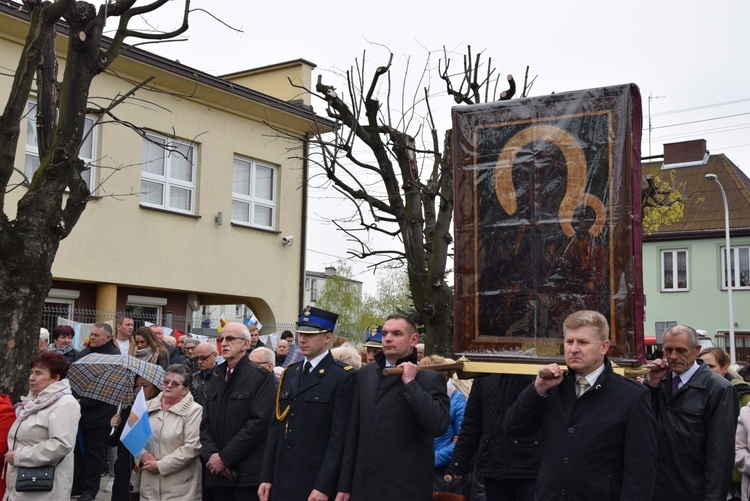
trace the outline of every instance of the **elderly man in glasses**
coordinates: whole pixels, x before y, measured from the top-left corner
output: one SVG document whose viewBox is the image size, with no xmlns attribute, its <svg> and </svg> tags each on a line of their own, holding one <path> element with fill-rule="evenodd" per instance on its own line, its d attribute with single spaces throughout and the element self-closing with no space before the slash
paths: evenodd
<svg viewBox="0 0 750 501">
<path fill-rule="evenodd" d="M 250 333 L 243 323 L 229 323 L 224 327 L 218 340 L 221 344 L 221 351 L 225 361 L 215 367 L 206 393 L 201 430 L 202 456 L 206 464 L 206 475 L 205 488 L 208 499 L 225 501 L 238 500 L 256 500 L 261 466 L 266 438 L 273 411 L 275 390 L 273 374 L 251 362 L 245 354 L 250 342 Z"/>
<path fill-rule="evenodd" d="M 195 362 L 197 363 L 198 371 L 194 372 L 192 381 L 191 390 L 194 400 L 202 406 L 205 406 L 209 383 L 213 375 L 214 369 L 217 365 L 218 351 L 215 343 L 208 342 L 198 343 L 195 349 Z"/>
</svg>

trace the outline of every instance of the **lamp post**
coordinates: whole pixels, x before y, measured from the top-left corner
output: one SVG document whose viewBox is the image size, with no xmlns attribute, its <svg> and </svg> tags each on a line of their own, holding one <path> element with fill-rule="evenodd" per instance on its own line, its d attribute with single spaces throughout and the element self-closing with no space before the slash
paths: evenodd
<svg viewBox="0 0 750 501">
<path fill-rule="evenodd" d="M 725 238 L 726 242 L 725 269 L 727 283 L 728 299 L 729 323 L 729 334 L 730 364 L 736 364 L 736 354 L 734 328 L 733 311 L 732 287 L 731 258 L 730 233 L 729 216 L 729 211 L 728 204 L 724 188 L 718 179 L 716 174 L 710 173 L 705 175 L 706 179 L 716 182 L 720 189 L 722 196 L 724 206 L 725 218 Z"/>
</svg>

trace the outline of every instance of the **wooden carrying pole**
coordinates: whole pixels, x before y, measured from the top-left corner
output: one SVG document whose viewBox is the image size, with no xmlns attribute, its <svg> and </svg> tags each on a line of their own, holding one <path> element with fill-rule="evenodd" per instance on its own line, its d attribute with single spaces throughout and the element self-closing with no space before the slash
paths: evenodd
<svg viewBox="0 0 750 501">
<path fill-rule="evenodd" d="M 474 361 L 464 360 L 455 363 L 427 365 L 419 366 L 420 370 L 445 371 L 457 371 L 459 379 L 467 379 L 492 374 L 505 374 L 538 375 L 543 378 L 550 378 L 552 374 L 542 368 L 541 372 L 539 361 L 531 362 L 507 361 Z M 616 373 L 632 378 L 647 374 L 653 365 L 645 365 L 638 367 L 620 367 L 613 363 L 613 369 Z M 404 370 L 400 367 L 389 367 L 383 369 L 383 375 L 402 375 Z M 560 365 L 561 370 L 566 371 L 566 366 Z"/>
<path fill-rule="evenodd" d="M 443 371 L 453 371 L 462 370 L 464 363 L 462 362 L 457 362 L 453 363 L 443 364 L 421 365 L 419 367 L 420 370 Z M 388 367 L 383 369 L 383 376 L 396 375 L 403 375 L 403 367 Z"/>
</svg>

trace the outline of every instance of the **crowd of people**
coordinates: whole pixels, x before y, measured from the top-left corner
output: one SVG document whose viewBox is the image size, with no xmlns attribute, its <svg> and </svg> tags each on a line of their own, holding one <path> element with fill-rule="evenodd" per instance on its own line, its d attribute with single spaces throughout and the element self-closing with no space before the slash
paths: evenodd
<svg viewBox="0 0 750 501">
<path fill-rule="evenodd" d="M 173 347 L 160 325 L 135 328 L 132 317 L 117 317 L 114 330 L 107 322 L 93 325 L 87 347 L 78 352 L 72 347 L 73 331 L 68 325 L 55 328 L 30 364 L 29 392 L 12 410 L 9 399 L 0 397 L 0 427 L 8 433 L 3 472 L 8 485 L 3 499 L 96 499 L 103 474 L 112 476 L 105 489 L 113 500 L 254 500 L 267 501 L 432 500 L 434 491 L 449 491 L 474 501 L 621 500 L 685 501 L 747 499 L 750 494 L 750 387 L 750 367 L 734 372 L 723 349 L 701 349 L 695 329 L 680 324 L 664 332 L 663 357 L 651 361 L 651 373 L 641 382 L 620 376 L 609 359 L 609 326 L 605 317 L 594 311 L 578 311 L 565 319 L 563 337 L 565 365 L 545 364 L 536 376 L 496 374 L 478 378 L 468 385 L 440 366 L 452 361 L 424 351 L 414 321 L 403 315 L 393 315 L 360 346 L 334 336 L 337 314 L 308 306 L 300 315 L 296 334 L 284 331 L 273 350 L 262 343 L 256 326 L 229 322 L 214 343 L 183 336 Z M 144 377 L 135 378 L 135 394 L 142 391 L 151 434 L 141 451 L 133 456 L 121 439 L 135 411 L 76 395 L 66 377 L 71 363 L 89 354 L 128 355 L 164 368 L 163 384 L 157 386 Z M 52 491 L 25 492 L 15 482 L 29 467 L 56 466 Z"/>
</svg>

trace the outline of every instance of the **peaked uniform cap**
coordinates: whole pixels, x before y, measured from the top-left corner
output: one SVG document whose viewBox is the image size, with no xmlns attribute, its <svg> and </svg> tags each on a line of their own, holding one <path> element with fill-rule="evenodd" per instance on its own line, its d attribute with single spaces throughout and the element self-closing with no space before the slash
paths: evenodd
<svg viewBox="0 0 750 501">
<path fill-rule="evenodd" d="M 299 318 L 298 324 L 298 332 L 309 333 L 311 334 L 316 333 L 333 332 L 339 315 L 334 313 L 314 307 L 306 306 Z"/>
</svg>

